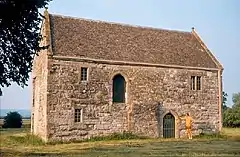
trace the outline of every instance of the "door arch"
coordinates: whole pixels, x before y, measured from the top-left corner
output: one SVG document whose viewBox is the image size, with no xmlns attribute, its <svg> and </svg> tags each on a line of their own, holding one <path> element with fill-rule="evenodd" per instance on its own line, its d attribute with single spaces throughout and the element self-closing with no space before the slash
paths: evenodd
<svg viewBox="0 0 240 157">
<path fill-rule="evenodd" d="M 166 138 L 175 138 L 175 118 L 171 113 L 167 113 L 163 118 L 163 137 Z"/>
</svg>

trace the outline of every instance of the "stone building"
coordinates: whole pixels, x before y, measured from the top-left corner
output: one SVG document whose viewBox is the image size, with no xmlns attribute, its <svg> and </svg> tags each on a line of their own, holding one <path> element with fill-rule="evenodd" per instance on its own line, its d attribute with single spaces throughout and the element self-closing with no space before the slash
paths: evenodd
<svg viewBox="0 0 240 157">
<path fill-rule="evenodd" d="M 42 24 L 41 31 L 43 38 L 41 45 L 49 45 L 48 49 L 42 51 L 35 57 L 32 75 L 33 92 L 32 103 L 32 132 L 40 136 L 47 141 L 60 140 L 64 141 L 85 139 L 90 137 L 110 134 L 116 132 L 130 131 L 135 134 L 153 137 L 167 137 L 178 138 L 184 136 L 185 132 L 184 121 L 178 123 L 178 117 L 190 113 L 194 120 L 193 129 L 194 134 L 204 131 L 220 131 L 222 126 L 221 114 L 222 92 L 222 66 L 204 44 L 194 29 L 188 32 L 152 28 L 84 19 L 49 14 L 45 10 L 45 18 Z"/>
</svg>

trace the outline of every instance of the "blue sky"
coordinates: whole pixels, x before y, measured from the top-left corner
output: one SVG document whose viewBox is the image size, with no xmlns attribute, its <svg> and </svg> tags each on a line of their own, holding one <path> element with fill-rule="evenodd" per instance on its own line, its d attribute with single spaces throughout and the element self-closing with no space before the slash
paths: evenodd
<svg viewBox="0 0 240 157">
<path fill-rule="evenodd" d="M 201 0 L 196 1 L 190 0 L 128 0 L 53 0 L 49 6 L 49 12 L 51 13 L 77 17 L 115 22 L 154 27 L 161 28 L 187 31 L 191 31 L 191 27 L 195 27 L 197 32 L 210 50 L 214 54 L 224 67 L 223 82 L 224 91 L 228 92 L 229 106 L 232 103 L 231 98 L 233 92 L 240 92 L 240 31 L 236 29 L 240 27 L 240 1 L 236 0 Z M 15 85 L 3 89 L 4 95 L 1 99 L 1 108 L 28 109 L 30 108 L 30 98 L 31 94 L 30 88 L 31 84 L 23 89 L 14 84 Z"/>
</svg>

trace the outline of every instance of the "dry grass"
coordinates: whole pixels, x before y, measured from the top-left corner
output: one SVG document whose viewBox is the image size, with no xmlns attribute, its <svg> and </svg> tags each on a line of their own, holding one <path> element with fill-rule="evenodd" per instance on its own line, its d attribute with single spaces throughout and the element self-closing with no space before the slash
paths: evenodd
<svg viewBox="0 0 240 157">
<path fill-rule="evenodd" d="M 22 129 L 2 129 L 0 139 L 2 156 L 15 156 L 13 157 L 22 156 L 75 156 L 90 157 L 99 156 L 120 157 L 124 157 L 155 156 L 223 156 L 240 156 L 240 128 L 236 129 L 228 129 L 224 128 L 222 134 L 223 136 L 218 136 L 219 138 L 200 138 L 191 140 L 181 139 L 151 139 L 119 140 L 88 142 L 76 143 L 62 144 L 58 144 L 52 145 L 43 143 L 40 139 L 34 136 L 29 135 L 29 129 L 24 128 Z M 225 136 L 227 138 L 220 138 Z"/>
<path fill-rule="evenodd" d="M 224 128 L 223 127 L 222 134 L 229 136 L 227 137 L 240 138 L 240 128 Z"/>
</svg>

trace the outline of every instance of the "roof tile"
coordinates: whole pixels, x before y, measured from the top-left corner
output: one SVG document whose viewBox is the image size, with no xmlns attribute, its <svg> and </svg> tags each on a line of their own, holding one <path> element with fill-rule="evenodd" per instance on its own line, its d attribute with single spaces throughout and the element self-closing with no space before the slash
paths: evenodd
<svg viewBox="0 0 240 157">
<path fill-rule="evenodd" d="M 55 15 L 50 14 L 50 20 L 53 51 L 54 55 L 76 57 L 84 57 L 96 59 L 123 61 L 137 62 L 186 66 L 212 68 L 218 68 L 209 55 L 196 38 L 191 32 L 185 32 L 159 29 L 147 27 L 134 26 L 98 21 L 84 19 L 80 19 Z"/>
</svg>

